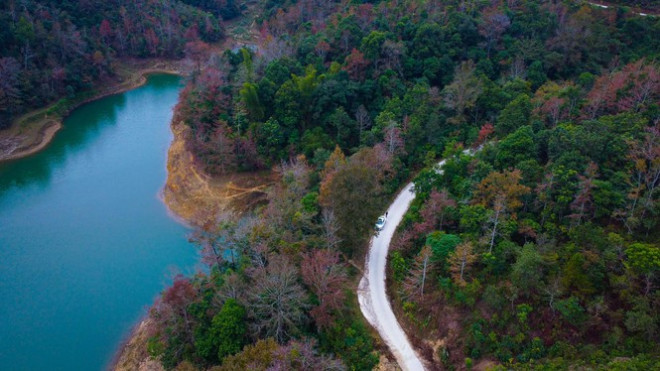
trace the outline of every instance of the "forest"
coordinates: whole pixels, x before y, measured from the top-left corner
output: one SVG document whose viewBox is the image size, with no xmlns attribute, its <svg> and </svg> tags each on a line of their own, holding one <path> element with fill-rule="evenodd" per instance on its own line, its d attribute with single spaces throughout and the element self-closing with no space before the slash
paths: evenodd
<svg viewBox="0 0 660 371">
<path fill-rule="evenodd" d="M 37 0 L 7 0 L 0 3 L 0 130 L 9 126 L 16 117 L 28 111 L 43 107 L 60 99 L 71 98 L 100 84 L 108 83 L 115 74 L 119 63 L 129 58 L 181 58 L 193 52 L 197 42 L 217 42 L 223 38 L 222 17 L 235 17 L 241 12 L 233 2 L 216 1 L 201 8 L 195 7 L 196 1 L 165 0 L 159 1 L 133 0 L 112 0 L 108 1 L 90 0 L 81 1 Z"/>
<path fill-rule="evenodd" d="M 503 369 L 561 369 L 578 366 L 606 369 L 652 369 L 660 366 L 660 99 L 660 17 L 642 17 L 624 7 L 603 9 L 578 1 L 449 1 L 395 0 L 372 1 L 272 0 L 259 3 L 251 45 L 217 53 L 214 48 L 224 36 L 223 20 L 240 18 L 247 1 L 133 0 L 66 2 L 25 0 L 0 4 L 0 68 L 0 126 L 9 124 L 14 116 L 85 88 L 112 72 L 113 61 L 128 57 L 190 58 L 197 65 L 178 99 L 174 120 L 188 126 L 186 144 L 200 170 L 211 177 L 273 168 L 280 180 L 268 190 L 268 202 L 247 213 L 224 213 L 196 229 L 190 238 L 200 249 L 206 269 L 191 277 L 178 276 L 150 308 L 147 352 L 167 369 L 190 370 L 287 369 L 362 370 L 374 368 L 387 351 L 358 311 L 355 289 L 375 220 L 404 183 L 414 178 L 417 197 L 397 233 L 388 264 L 388 291 L 398 319 L 428 363 L 439 369 L 470 369 L 486 365 Z M 441 159 L 448 159 L 441 172 L 433 167 Z"/>
<path fill-rule="evenodd" d="M 660 46 L 658 18 L 638 16 L 626 8 L 601 9 L 577 2 L 517 1 L 497 2 L 430 1 L 324 2 L 314 0 L 266 4 L 253 45 L 209 62 L 195 74 L 181 94 L 174 118 L 190 128 L 187 144 L 201 170 L 217 175 L 275 167 L 282 180 L 269 191 L 269 202 L 248 215 L 222 215 L 196 232 L 193 239 L 201 249 L 210 272 L 178 280 L 153 307 L 150 351 L 166 368 L 261 369 L 277 368 L 370 369 L 378 363 L 379 350 L 383 349 L 360 316 L 354 292 L 373 223 L 403 182 L 414 177 L 418 196 L 397 233 L 388 265 L 388 285 L 397 316 L 428 362 L 439 368 L 469 369 L 481 363 L 503 368 L 554 369 L 577 365 L 611 369 L 650 369 L 658 366 L 660 242 L 658 189 L 660 182 L 660 68 L 657 61 Z M 440 173 L 432 166 L 441 158 L 449 159 Z"/>
</svg>

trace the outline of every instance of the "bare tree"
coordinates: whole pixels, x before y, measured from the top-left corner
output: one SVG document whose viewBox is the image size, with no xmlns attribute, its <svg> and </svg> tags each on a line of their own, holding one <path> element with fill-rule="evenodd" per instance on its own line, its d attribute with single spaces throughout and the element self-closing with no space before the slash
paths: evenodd
<svg viewBox="0 0 660 371">
<path fill-rule="evenodd" d="M 21 71 L 21 67 L 18 61 L 12 57 L 7 57 L 5 58 L 0 58 L 0 113 L 6 110 L 7 112 L 12 113 L 17 107 L 20 101 L 19 76 Z M 2 123 L 0 123 L 0 128 L 2 128 Z"/>
<path fill-rule="evenodd" d="M 597 171 L 599 167 L 592 161 L 587 167 L 584 175 L 578 175 L 579 183 L 577 192 L 574 200 L 571 204 L 570 207 L 573 213 L 568 217 L 573 219 L 576 225 L 580 225 L 584 217 L 587 216 L 587 212 L 592 210 L 593 202 L 593 196 L 592 192 L 595 187 L 594 180 L 598 175 Z"/>
<path fill-rule="evenodd" d="M 401 57 L 405 52 L 405 47 L 402 42 L 396 42 L 389 40 L 385 40 L 381 48 L 382 62 L 382 68 L 385 70 L 389 69 L 395 71 L 400 75 L 403 76 L 403 74 L 400 59 L 401 61 Z"/>
<path fill-rule="evenodd" d="M 539 183 L 535 189 L 537 195 L 536 202 L 542 204 L 542 208 L 540 212 L 542 216 L 540 224 L 542 228 L 546 220 L 547 215 L 546 210 L 550 202 L 552 202 L 552 192 L 555 186 L 554 173 L 550 172 L 551 173 L 546 174 L 543 181 Z"/>
<path fill-rule="evenodd" d="M 630 141 L 629 144 L 631 148 L 629 153 L 628 158 L 633 164 L 629 173 L 630 177 L 629 181 L 632 189 L 628 196 L 629 202 L 626 208 L 624 221 L 629 233 L 632 233 L 633 229 L 641 224 L 646 213 L 653 208 L 654 202 L 653 203 L 654 195 L 660 187 L 660 120 L 656 120 L 655 126 L 647 129 L 648 132 L 643 142 L 638 142 Z M 637 210 L 641 207 L 641 211 Z"/>
<path fill-rule="evenodd" d="M 559 274 L 550 279 L 550 280 L 544 289 L 544 292 L 548 298 L 548 302 L 549 306 L 553 312 L 555 312 L 554 303 L 555 299 L 561 295 L 562 293 L 561 277 Z"/>
<path fill-rule="evenodd" d="M 494 202 L 493 208 L 493 212 L 489 215 L 488 221 L 490 224 L 489 233 L 490 237 L 489 248 L 489 254 L 492 253 L 492 249 L 494 245 L 496 235 L 498 234 L 498 228 L 501 222 L 502 217 L 506 215 L 506 205 L 503 197 L 497 197 Z"/>
<path fill-rule="evenodd" d="M 524 79 L 526 78 L 526 68 L 524 59 L 519 56 L 514 58 L 510 66 L 509 75 L 510 78 L 513 79 L 519 78 Z"/>
<path fill-rule="evenodd" d="M 306 295 L 304 290 L 298 282 L 298 273 L 295 267 L 282 256 L 277 255 L 270 259 L 267 267 L 254 270 L 252 276 L 253 282 L 249 289 L 248 298 L 250 314 L 253 330 L 258 334 L 265 336 L 271 336 L 282 343 L 299 331 L 299 327 L 306 319 L 305 313 L 309 306 L 305 299 Z"/>
<path fill-rule="evenodd" d="M 327 248 L 331 249 L 335 249 L 339 244 L 341 240 L 338 235 L 339 228 L 339 224 L 332 210 L 324 207 L 322 214 L 323 237 L 326 243 Z"/>
<path fill-rule="evenodd" d="M 363 131 L 369 129 L 371 126 L 371 120 L 369 114 L 364 105 L 360 105 L 357 110 L 355 114 L 355 118 L 357 122 L 358 126 L 359 134 L 361 140 Z"/>
<path fill-rule="evenodd" d="M 291 341 L 286 345 L 278 347 L 273 354 L 273 360 L 268 369 L 273 371 L 280 370 L 308 370 L 331 371 L 341 371 L 347 369 L 340 360 L 330 356 L 317 354 L 314 348 L 314 340 L 308 340 L 303 342 L 297 341 Z"/>
<path fill-rule="evenodd" d="M 214 302 L 217 308 L 220 308 L 225 301 L 229 299 L 234 299 L 245 305 L 246 301 L 247 284 L 245 282 L 238 273 L 234 272 L 224 275 L 222 285 L 215 295 Z"/>
<path fill-rule="evenodd" d="M 399 153 L 403 151 L 404 144 L 404 140 L 401 134 L 402 134 L 401 130 L 395 122 L 391 122 L 384 130 L 384 143 L 387 149 L 387 152 L 391 155 Z"/>
<path fill-rule="evenodd" d="M 424 289 L 427 277 L 427 273 L 432 264 L 430 261 L 431 251 L 430 247 L 426 244 L 415 258 L 414 264 L 404 282 L 404 288 L 409 298 L 423 298 L 424 294 Z"/>
<path fill-rule="evenodd" d="M 431 191 L 429 198 L 420 211 L 420 215 L 424 223 L 429 223 L 429 229 L 434 229 L 438 224 L 441 229 L 444 225 L 447 208 L 451 207 L 453 208 L 457 206 L 457 203 L 450 196 L 446 189 L 444 189 L 440 192 L 435 190 Z"/>
<path fill-rule="evenodd" d="M 486 43 L 487 53 L 490 57 L 490 52 L 494 44 L 496 44 L 511 23 L 510 19 L 505 14 L 498 10 L 495 5 L 484 10 L 482 14 L 482 21 L 479 27 L 479 33 L 486 38 Z"/>
</svg>

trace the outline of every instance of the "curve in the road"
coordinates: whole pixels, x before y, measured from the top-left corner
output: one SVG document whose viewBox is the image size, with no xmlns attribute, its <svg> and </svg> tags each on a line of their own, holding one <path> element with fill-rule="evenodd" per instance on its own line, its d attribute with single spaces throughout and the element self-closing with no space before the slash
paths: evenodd
<svg viewBox="0 0 660 371">
<path fill-rule="evenodd" d="M 424 364 L 413 348 L 405 333 L 396 319 L 386 293 L 385 276 L 385 270 L 390 242 L 398 225 L 406 212 L 415 196 L 414 191 L 414 184 L 411 182 L 405 186 L 388 209 L 388 219 L 384 228 L 379 234 L 371 239 L 365 266 L 365 270 L 358 287 L 358 299 L 361 311 L 368 321 L 379 333 L 392 352 L 401 368 L 405 370 L 424 370 Z M 592 5 L 607 9 L 609 5 L 588 2 Z M 656 16 L 648 13 L 636 13 L 642 16 Z M 437 165 L 440 170 L 443 165 L 444 160 Z M 464 153 L 473 153 L 469 149 Z"/>
<path fill-rule="evenodd" d="M 379 234 L 371 239 L 363 276 L 358 286 L 358 299 L 362 313 L 368 321 L 379 333 L 381 337 L 389 347 L 401 368 L 405 370 L 424 370 L 424 364 L 415 351 L 393 313 L 392 308 L 386 293 L 385 276 L 385 271 L 389 246 L 395 231 L 409 207 L 415 196 L 413 183 L 411 182 L 404 187 L 387 210 L 388 214 L 387 222 Z M 444 160 L 437 165 L 441 168 L 444 164 Z"/>
<path fill-rule="evenodd" d="M 613 8 L 617 6 L 616 4 L 610 4 L 608 3 L 606 4 L 602 2 L 598 3 L 590 2 L 586 2 L 589 4 L 593 6 L 605 9 Z M 656 17 L 659 15 L 648 10 L 648 12 L 635 12 L 633 13 L 643 17 L 651 16 L 649 17 Z"/>
</svg>

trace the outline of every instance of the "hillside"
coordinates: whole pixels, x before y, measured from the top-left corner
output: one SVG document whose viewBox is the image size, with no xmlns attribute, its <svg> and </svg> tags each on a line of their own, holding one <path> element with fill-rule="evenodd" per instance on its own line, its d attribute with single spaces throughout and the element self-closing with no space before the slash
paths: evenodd
<svg viewBox="0 0 660 371">
<path fill-rule="evenodd" d="M 143 1 L 87 1 L 83 2 L 42 0 L 16 1 L 3 1 L 0 8 L 0 80 L 3 84 L 0 96 L 0 129 L 8 127 L 16 116 L 34 108 L 40 108 L 61 98 L 73 98 L 77 93 L 92 89 L 102 81 L 109 82 L 116 73 L 116 63 L 126 57 L 153 57 L 180 58 L 185 55 L 187 43 L 198 41 L 215 42 L 222 38 L 222 24 L 215 16 L 176 0 L 155 2 Z"/>
<path fill-rule="evenodd" d="M 658 366 L 660 239 L 658 228 L 660 169 L 660 72 L 658 64 L 660 22 L 656 18 L 569 2 L 517 1 L 487 3 L 415 1 L 333 2 L 327 1 L 268 2 L 257 8 L 246 48 L 230 50 L 203 61 L 181 95 L 174 122 L 186 126 L 185 146 L 197 170 L 213 178 L 241 172 L 276 170 L 280 178 L 267 190 L 267 204 L 261 203 L 250 213 L 218 215 L 194 234 L 210 272 L 179 279 L 152 308 L 148 351 L 167 368 L 194 369 L 280 368 L 371 369 L 387 351 L 361 319 L 354 294 L 372 224 L 404 182 L 414 176 L 418 195 L 397 234 L 388 266 L 390 294 L 396 312 L 428 363 L 439 369 L 484 368 L 488 365 L 519 369 L 589 365 L 600 368 L 649 369 Z M 442 176 L 430 167 L 440 158 L 447 158 Z M 473 157 L 463 154 L 463 148 L 483 146 Z"/>
</svg>

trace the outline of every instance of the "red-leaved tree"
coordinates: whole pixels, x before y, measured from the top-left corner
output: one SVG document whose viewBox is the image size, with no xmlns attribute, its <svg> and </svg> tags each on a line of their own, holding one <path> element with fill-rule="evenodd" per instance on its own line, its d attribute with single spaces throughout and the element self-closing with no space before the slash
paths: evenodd
<svg viewBox="0 0 660 371">
<path fill-rule="evenodd" d="M 333 318 L 333 311 L 338 311 L 342 306 L 345 298 L 343 287 L 347 279 L 345 268 L 339 261 L 339 252 L 327 249 L 319 249 L 308 253 L 303 256 L 301 267 L 303 281 L 312 291 L 317 297 L 319 304 L 310 311 L 311 315 L 320 329 L 330 325 Z"/>
</svg>

